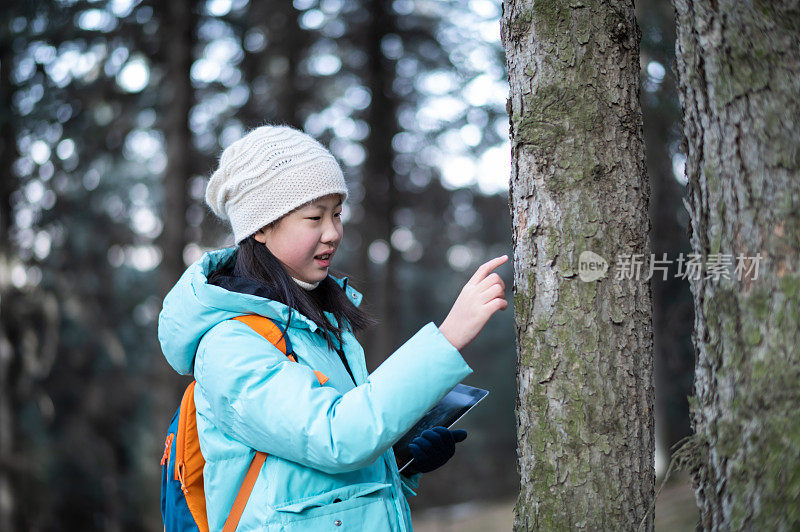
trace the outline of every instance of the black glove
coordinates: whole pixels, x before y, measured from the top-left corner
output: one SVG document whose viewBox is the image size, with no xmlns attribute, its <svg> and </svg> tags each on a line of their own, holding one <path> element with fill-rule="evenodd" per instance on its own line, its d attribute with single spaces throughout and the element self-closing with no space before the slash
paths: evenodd
<svg viewBox="0 0 800 532">
<path fill-rule="evenodd" d="M 424 431 L 409 444 L 409 449 L 414 459 L 409 468 L 416 472 L 425 473 L 434 470 L 443 465 L 454 455 L 456 442 L 460 442 L 467 438 L 467 432 L 463 430 L 450 430 L 442 426 L 438 426 Z"/>
</svg>

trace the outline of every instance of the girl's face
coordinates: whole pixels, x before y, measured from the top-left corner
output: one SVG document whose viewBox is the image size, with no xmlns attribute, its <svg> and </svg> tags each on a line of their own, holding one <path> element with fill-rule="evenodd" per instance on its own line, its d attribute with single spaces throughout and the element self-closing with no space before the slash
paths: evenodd
<svg viewBox="0 0 800 532">
<path fill-rule="evenodd" d="M 280 218 L 274 226 L 263 228 L 254 234 L 254 238 L 265 246 L 283 265 L 291 276 L 306 282 L 315 283 L 325 279 L 334 253 L 344 235 L 341 221 L 342 199 L 338 193 L 316 199 L 310 204 L 300 208 Z M 325 254 L 331 254 L 324 260 L 316 258 Z"/>
</svg>

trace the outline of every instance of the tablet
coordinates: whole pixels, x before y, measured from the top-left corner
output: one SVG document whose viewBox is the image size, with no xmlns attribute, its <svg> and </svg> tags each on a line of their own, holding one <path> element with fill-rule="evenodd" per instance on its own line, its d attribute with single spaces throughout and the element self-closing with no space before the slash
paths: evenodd
<svg viewBox="0 0 800 532">
<path fill-rule="evenodd" d="M 488 391 L 461 384 L 457 384 L 452 390 L 431 409 L 393 446 L 399 469 L 401 472 L 414 460 L 408 448 L 408 445 L 425 430 L 437 426 L 451 427 L 480 401 L 488 395 Z"/>
</svg>

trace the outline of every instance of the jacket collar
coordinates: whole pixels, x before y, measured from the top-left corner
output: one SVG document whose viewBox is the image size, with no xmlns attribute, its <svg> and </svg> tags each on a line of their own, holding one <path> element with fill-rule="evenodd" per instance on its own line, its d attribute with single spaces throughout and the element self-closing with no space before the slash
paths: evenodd
<svg viewBox="0 0 800 532">
<path fill-rule="evenodd" d="M 208 283 L 207 276 L 213 271 L 230 263 L 236 248 L 224 248 L 207 252 L 197 261 L 187 268 L 171 290 L 166 294 L 158 320 L 158 336 L 164 356 L 173 368 L 181 374 L 192 374 L 197 350 L 202 339 L 208 331 L 223 321 L 245 314 L 258 314 L 285 324 L 291 322 L 292 328 L 306 328 L 313 332 L 319 329 L 317 325 L 298 311 L 267 297 L 227 290 Z M 347 284 L 347 278 L 331 277 L 341 286 L 357 306 L 361 300 L 361 294 Z M 334 323 L 332 314 L 328 313 L 328 318 Z"/>
</svg>

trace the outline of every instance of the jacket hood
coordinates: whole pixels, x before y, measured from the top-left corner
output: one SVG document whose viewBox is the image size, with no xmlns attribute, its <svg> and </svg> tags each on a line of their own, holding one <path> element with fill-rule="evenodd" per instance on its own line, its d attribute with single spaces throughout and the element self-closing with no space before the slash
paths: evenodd
<svg viewBox="0 0 800 532">
<path fill-rule="evenodd" d="M 207 283 L 207 277 L 213 271 L 231 264 L 237 248 L 232 247 L 207 252 L 197 261 L 189 266 L 174 286 L 165 297 L 158 321 L 158 338 L 167 361 L 179 374 L 192 375 L 196 351 L 204 334 L 223 321 L 244 314 L 256 314 L 275 319 L 280 323 L 287 323 L 291 315 L 291 326 L 315 331 L 318 327 L 315 322 L 285 304 L 257 295 L 232 291 Z M 348 297 L 357 306 L 361 303 L 362 295 L 347 284 L 348 277 L 338 278 L 329 274 L 332 279 L 344 289 Z M 333 315 L 326 311 L 329 318 Z"/>
</svg>

